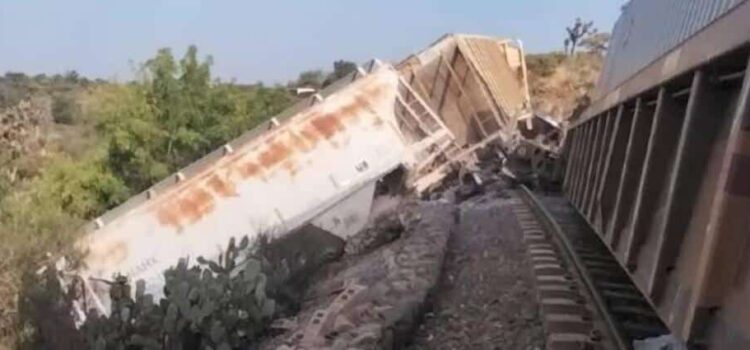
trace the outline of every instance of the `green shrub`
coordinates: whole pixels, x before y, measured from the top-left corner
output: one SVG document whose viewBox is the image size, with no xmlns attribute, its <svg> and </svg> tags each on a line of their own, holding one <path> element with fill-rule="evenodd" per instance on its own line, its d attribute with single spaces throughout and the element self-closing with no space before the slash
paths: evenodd
<svg viewBox="0 0 750 350">
<path fill-rule="evenodd" d="M 39 160 L 38 170 L 21 180 L 9 181 L 0 174 L 0 284 L 0 348 L 13 346 L 14 339 L 22 330 L 18 323 L 17 292 L 22 289 L 21 276 L 73 251 L 73 243 L 78 239 L 81 225 L 126 200 L 130 194 L 139 192 L 219 146 L 276 114 L 291 104 L 292 98 L 284 88 L 254 85 L 247 89 L 212 79 L 210 72 L 211 59 L 199 60 L 196 47 L 190 47 L 182 59 L 175 59 L 169 50 L 164 49 L 142 66 L 136 81 L 123 84 L 98 84 L 86 89 L 72 89 L 73 85 L 82 86 L 83 79 L 72 72 L 65 76 L 39 77 L 37 85 L 50 85 L 41 91 L 53 96 L 52 114 L 57 123 L 74 123 L 76 128 L 91 133 L 91 150 L 74 156 L 57 152 L 50 146 Z M 0 76 L 0 106 L 26 97 L 31 91 L 30 83 L 21 75 Z"/>
<path fill-rule="evenodd" d="M 55 122 L 61 124 L 73 124 L 75 121 L 79 112 L 79 108 L 74 97 L 69 94 L 61 93 L 53 96 L 52 103 L 52 117 Z"/>
<path fill-rule="evenodd" d="M 72 342 L 78 341 L 91 349 L 245 349 L 254 347 L 266 331 L 277 309 L 275 301 L 267 295 L 271 289 L 263 267 L 263 259 L 252 254 L 254 250 L 246 236 L 237 246 L 232 238 L 226 250 L 216 262 L 198 257 L 198 264 L 190 268 L 184 259 L 175 267 L 164 272 L 164 297 L 157 302 L 152 295 L 146 294 L 144 281 L 137 281 L 133 298 L 128 278 L 117 275 L 110 285 L 111 312 L 109 316 L 101 316 L 90 310 L 85 321 L 75 335 L 65 335 Z M 78 287 L 74 282 L 68 291 L 61 289 L 53 268 L 48 268 L 47 273 L 37 280 L 37 285 L 29 290 L 33 292 L 25 298 L 36 315 L 53 315 L 70 314 L 71 301 Z M 71 333 L 70 321 L 60 320 L 58 329 L 44 328 L 45 320 L 37 316 L 33 321 L 42 332 L 42 338 L 46 341 L 61 333 L 61 329 Z"/>
</svg>

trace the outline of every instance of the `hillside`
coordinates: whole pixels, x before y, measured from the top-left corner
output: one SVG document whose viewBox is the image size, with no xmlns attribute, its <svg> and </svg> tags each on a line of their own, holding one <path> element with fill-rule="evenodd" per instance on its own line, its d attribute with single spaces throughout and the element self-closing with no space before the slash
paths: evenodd
<svg viewBox="0 0 750 350">
<path fill-rule="evenodd" d="M 585 52 L 570 56 L 557 52 L 552 53 L 526 55 L 526 60 L 529 76 L 529 82 L 532 101 L 535 111 L 544 114 L 548 114 L 561 121 L 569 119 L 578 105 L 588 103 L 588 97 L 594 88 L 603 65 L 603 55 Z"/>
<path fill-rule="evenodd" d="M 177 58 L 167 49 L 161 50 L 138 70 L 145 78 L 126 83 L 88 80 L 73 72 L 50 77 L 45 75 L 29 76 L 22 73 L 0 74 L 0 243 L 0 256 L 4 257 L 0 263 L 0 350 L 33 338 L 33 331 L 21 316 L 24 301 L 16 297 L 24 288 L 24 276 L 53 259 L 47 252 L 64 254 L 76 237 L 82 223 L 121 203 L 126 199 L 287 107 L 294 99 L 286 87 L 257 85 L 242 86 L 212 78 L 209 59 L 198 58 L 196 47 L 190 47 L 182 58 Z"/>
</svg>

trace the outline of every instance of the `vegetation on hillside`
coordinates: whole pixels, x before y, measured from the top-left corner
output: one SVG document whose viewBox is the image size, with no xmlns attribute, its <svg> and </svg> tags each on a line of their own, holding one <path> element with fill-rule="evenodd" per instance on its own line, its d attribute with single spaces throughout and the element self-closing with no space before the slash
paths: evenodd
<svg viewBox="0 0 750 350">
<path fill-rule="evenodd" d="M 288 83 L 292 87 L 304 87 L 313 88 L 318 90 L 323 89 L 337 80 L 342 78 L 357 69 L 357 65 L 350 61 L 342 60 L 338 60 L 333 63 L 333 71 L 327 73 L 322 70 L 315 70 L 305 71 L 301 73 L 296 81 Z"/>
<path fill-rule="evenodd" d="M 529 74 L 529 84 L 534 110 L 540 113 L 549 115 L 561 121 L 570 119 L 579 106 L 583 106 L 588 104 L 603 64 L 603 56 L 597 53 L 589 52 L 581 52 L 570 56 L 560 53 L 532 54 L 525 56 Z"/>
<path fill-rule="evenodd" d="M 0 149 L 0 228 L 0 300 L 0 348 L 11 345 L 15 339 L 31 331 L 18 324 L 18 295 L 24 275 L 68 252 L 82 224 L 148 187 L 157 181 L 286 108 L 294 99 L 283 86 L 270 87 L 259 84 L 242 87 L 214 79 L 211 75 L 211 58 L 200 59 L 196 47 L 190 47 L 181 59 L 176 59 L 170 50 L 164 48 L 140 67 L 137 81 L 121 84 L 87 80 L 74 72 L 50 78 L 42 75 L 31 78 L 19 73 L 6 74 L 0 81 L 0 125 L 9 126 L 0 136 L 0 145 L 14 145 Z"/>
<path fill-rule="evenodd" d="M 63 277 L 50 265 L 26 293 L 28 302 L 23 304 L 32 320 L 47 338 L 37 337 L 32 345 L 41 348 L 49 347 L 49 341 L 54 340 L 56 348 L 113 350 L 118 349 L 253 349 L 267 333 L 271 321 L 276 317 L 283 316 L 290 307 L 282 298 L 276 298 L 284 285 L 274 282 L 288 277 L 277 273 L 265 256 L 263 240 L 252 242 L 245 236 L 238 245 L 233 238 L 216 261 L 199 257 L 196 264 L 189 265 L 187 260 L 182 260 L 175 266 L 164 272 L 164 297 L 159 299 L 147 293 L 145 281 L 137 281 L 134 287 L 126 276 L 116 276 L 109 290 L 111 313 L 103 316 L 94 311 L 89 311 L 83 323 L 77 330 L 70 315 L 75 295 L 82 294 L 82 285 L 75 280 L 66 290 L 58 281 Z"/>
<path fill-rule="evenodd" d="M 534 111 L 552 116 L 561 121 L 576 118 L 578 113 L 590 103 L 591 95 L 602 69 L 610 35 L 599 31 L 593 27 L 593 22 L 584 22 L 578 17 L 572 26 L 566 28 L 566 34 L 564 42 L 564 51 L 539 54 L 530 54 L 525 57 L 529 76 L 528 78 Z M 579 48 L 585 49 L 583 51 L 577 50 Z"/>
</svg>

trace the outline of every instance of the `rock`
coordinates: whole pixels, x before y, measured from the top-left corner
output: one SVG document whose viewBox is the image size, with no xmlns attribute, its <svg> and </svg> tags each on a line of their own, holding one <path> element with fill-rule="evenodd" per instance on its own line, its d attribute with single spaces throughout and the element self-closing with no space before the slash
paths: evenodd
<svg viewBox="0 0 750 350">
<path fill-rule="evenodd" d="M 396 213 L 388 213 L 382 215 L 375 219 L 373 223 L 364 228 L 363 230 L 349 238 L 346 243 L 345 249 L 345 253 L 350 255 L 363 254 L 373 250 L 383 245 L 391 242 L 399 238 L 404 230 L 404 226 Z"/>
<path fill-rule="evenodd" d="M 346 257 L 342 267 L 331 271 L 325 278 L 309 288 L 305 299 L 312 300 L 300 313 L 301 325 L 278 338 L 288 339 L 283 346 L 293 349 L 380 349 L 401 348 L 411 336 L 426 307 L 427 298 L 434 290 L 439 280 L 448 239 L 455 224 L 454 206 L 446 203 L 427 202 L 414 205 L 415 213 L 402 213 L 397 221 L 406 229 L 399 239 L 388 245 L 357 255 Z M 380 227 L 395 228 L 395 222 L 391 218 L 380 223 Z M 331 301 L 329 291 L 342 284 L 348 287 L 337 292 Z M 269 341 L 263 349 L 281 348 L 279 342 Z M 291 334 L 303 334 L 300 338 Z"/>
</svg>

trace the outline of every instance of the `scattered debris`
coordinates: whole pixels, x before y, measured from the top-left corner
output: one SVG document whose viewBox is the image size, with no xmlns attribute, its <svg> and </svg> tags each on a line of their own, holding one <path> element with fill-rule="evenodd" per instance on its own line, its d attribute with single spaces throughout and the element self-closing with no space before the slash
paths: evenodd
<svg viewBox="0 0 750 350">
<path fill-rule="evenodd" d="M 415 333 L 412 344 L 406 349 L 544 349 L 543 327 L 539 319 L 530 264 L 523 248 L 520 230 L 514 222 L 511 208 L 505 192 L 511 185 L 498 174 L 483 172 L 481 176 L 488 184 L 483 187 L 483 192 L 459 204 L 460 217 L 456 232 L 451 238 L 439 286 L 430 312 L 425 315 L 424 322 Z"/>
<path fill-rule="evenodd" d="M 364 254 L 383 245 L 391 242 L 399 238 L 404 230 L 404 226 L 397 214 L 392 212 L 391 215 L 382 215 L 376 218 L 373 224 L 367 227 L 357 234 L 349 238 L 344 251 L 348 254 Z"/>
<path fill-rule="evenodd" d="M 340 261 L 328 265 L 315 276 L 316 282 L 306 291 L 304 304 L 298 316 L 300 326 L 268 341 L 262 348 L 267 349 L 369 349 L 399 347 L 407 342 L 425 307 L 427 297 L 437 284 L 448 239 L 455 224 L 455 208 L 451 203 L 437 202 L 420 202 L 409 209 L 409 215 L 401 215 L 405 231 L 399 239 L 368 252 L 357 255 L 346 256 Z"/>
</svg>

